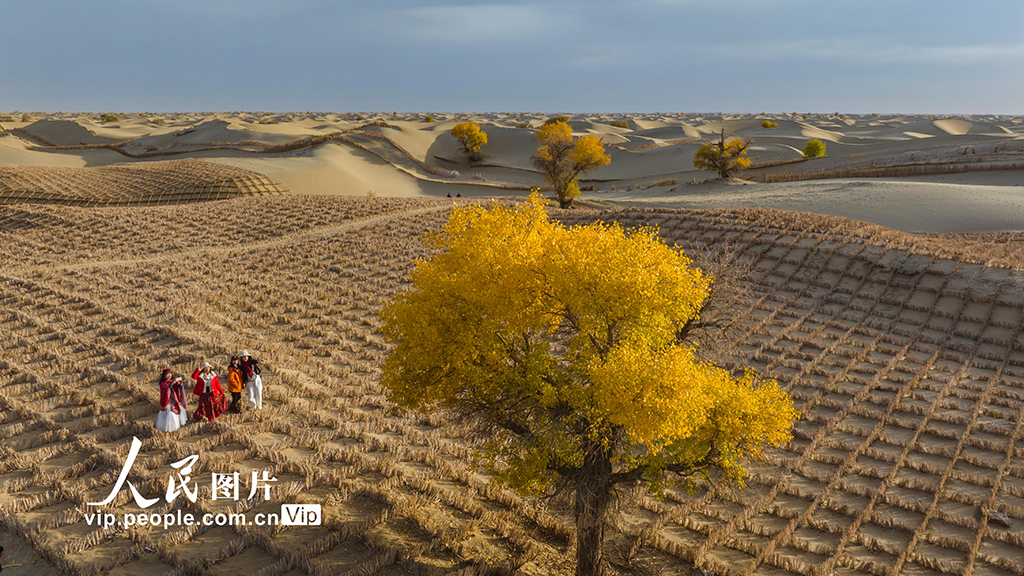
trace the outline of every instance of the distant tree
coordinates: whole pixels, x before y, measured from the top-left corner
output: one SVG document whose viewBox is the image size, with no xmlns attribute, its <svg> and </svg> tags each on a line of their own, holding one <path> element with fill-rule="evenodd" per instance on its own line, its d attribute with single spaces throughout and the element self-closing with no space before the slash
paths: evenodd
<svg viewBox="0 0 1024 576">
<path fill-rule="evenodd" d="M 766 120 L 762 122 L 760 126 L 763 128 L 774 128 L 778 127 L 778 123 L 768 120 Z"/>
<path fill-rule="evenodd" d="M 116 115 L 111 113 L 104 113 L 100 115 L 100 120 L 105 123 L 110 122 L 110 123 L 115 122 L 119 122 L 120 118 Z"/>
<path fill-rule="evenodd" d="M 572 131 L 567 123 L 559 121 L 543 125 L 536 135 L 536 139 L 542 144 L 537 150 L 532 160 L 535 167 L 544 173 L 546 181 L 552 185 L 561 208 L 569 208 L 574 200 L 580 193 L 577 177 L 591 170 L 610 164 L 611 159 L 605 152 L 604 144 L 597 136 L 589 135 L 573 139 Z"/>
<path fill-rule="evenodd" d="M 548 118 L 543 125 L 546 126 L 552 124 L 561 122 L 562 123 L 568 123 L 571 118 L 567 115 L 558 115 Z"/>
<path fill-rule="evenodd" d="M 722 178 L 727 178 L 735 172 L 747 168 L 751 165 L 751 161 L 746 155 L 753 142 L 750 138 L 742 138 L 736 137 L 726 140 L 723 128 L 719 141 L 706 143 L 700 146 L 695 154 L 693 164 L 698 169 L 716 172 Z"/>
<path fill-rule="evenodd" d="M 385 337 L 396 345 L 385 362 L 380 381 L 388 399 L 406 410 L 451 409 L 488 443 L 483 458 L 497 478 L 525 495 L 549 495 L 560 490 L 573 496 L 576 527 L 577 576 L 602 575 L 604 529 L 610 520 L 618 486 L 643 486 L 657 493 L 667 485 L 721 477 L 742 483 L 747 459 L 760 459 L 766 449 L 786 443 L 796 412 L 788 395 L 773 381 L 764 381 L 748 370 L 740 378 L 706 360 L 701 351 L 721 336 L 716 319 L 727 317 L 735 311 L 715 307 L 715 279 L 700 270 L 681 252 L 664 244 L 653 227 L 628 232 L 615 223 L 568 227 L 548 219 L 541 198 L 535 193 L 527 204 L 455 207 L 443 231 L 426 238 L 434 256 L 419 263 L 411 277 L 413 287 L 390 300 L 381 312 Z"/>
<path fill-rule="evenodd" d="M 471 121 L 457 124 L 450 132 L 452 136 L 456 137 L 460 142 L 466 154 L 470 160 L 476 161 L 480 159 L 480 148 L 488 142 L 487 134 L 481 130 L 476 123 Z"/>
<path fill-rule="evenodd" d="M 631 128 L 627 120 L 615 120 L 610 122 L 611 126 L 619 128 L 627 129 Z"/>
<path fill-rule="evenodd" d="M 425 117 L 424 122 L 429 123 L 431 123 L 435 121 L 434 117 L 430 115 L 429 115 Z"/>
<path fill-rule="evenodd" d="M 812 158 L 813 157 L 824 157 L 826 154 L 826 147 L 825 143 L 817 139 L 812 139 L 806 143 L 803 152 L 804 157 Z"/>
</svg>

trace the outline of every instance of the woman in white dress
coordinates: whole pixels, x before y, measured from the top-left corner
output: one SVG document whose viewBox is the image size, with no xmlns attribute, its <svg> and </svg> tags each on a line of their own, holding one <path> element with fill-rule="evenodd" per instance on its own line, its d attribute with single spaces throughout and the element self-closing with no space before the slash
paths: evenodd
<svg viewBox="0 0 1024 576">
<path fill-rule="evenodd" d="M 161 431 L 170 432 L 176 430 L 187 422 L 187 402 L 184 392 L 181 377 L 175 378 L 170 368 L 163 371 L 159 384 L 160 388 L 160 409 L 156 422 L 156 428 Z"/>
<path fill-rule="evenodd" d="M 258 360 L 251 357 L 247 350 L 239 351 L 240 366 L 242 374 L 248 393 L 248 400 L 251 407 L 258 410 L 262 410 L 263 390 L 263 384 L 261 376 L 261 370 Z"/>
</svg>

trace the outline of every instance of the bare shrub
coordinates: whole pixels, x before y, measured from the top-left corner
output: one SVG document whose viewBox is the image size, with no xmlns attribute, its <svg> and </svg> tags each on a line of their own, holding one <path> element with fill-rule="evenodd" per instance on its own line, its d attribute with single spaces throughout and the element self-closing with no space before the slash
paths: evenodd
<svg viewBox="0 0 1024 576">
<path fill-rule="evenodd" d="M 561 122 L 568 123 L 571 119 L 571 117 L 563 114 L 564 115 L 558 115 L 549 118 L 545 121 L 543 125 L 545 126 L 556 123 Z"/>
</svg>

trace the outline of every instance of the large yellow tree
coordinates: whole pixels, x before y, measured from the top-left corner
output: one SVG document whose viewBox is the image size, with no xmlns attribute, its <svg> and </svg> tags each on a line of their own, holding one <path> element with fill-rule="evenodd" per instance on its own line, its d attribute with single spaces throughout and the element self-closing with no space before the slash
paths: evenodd
<svg viewBox="0 0 1024 576">
<path fill-rule="evenodd" d="M 787 441 L 795 412 L 789 397 L 774 381 L 763 381 L 750 371 L 740 377 L 701 359 L 696 346 L 713 280 L 694 266 L 682 252 L 664 245 L 654 229 L 627 230 L 602 223 L 567 228 L 548 219 L 539 194 L 524 204 L 456 207 L 443 231 L 427 237 L 433 257 L 419 261 L 412 275 L 412 288 L 393 297 L 381 312 L 384 335 L 396 345 L 384 365 L 381 382 L 390 400 L 403 408 L 422 410 L 451 409 L 470 419 L 489 442 L 488 461 L 497 477 L 524 494 L 542 495 L 559 486 L 573 494 L 577 531 L 577 575 L 601 575 L 604 530 L 618 485 L 641 483 L 653 488 L 715 474 L 742 481 L 745 461 Z"/>
<path fill-rule="evenodd" d="M 578 182 L 578 177 L 586 172 L 609 164 L 611 160 L 605 151 L 603 142 L 596 136 L 590 135 L 574 138 L 571 127 L 564 121 L 554 121 L 543 125 L 535 136 L 541 144 L 533 158 L 534 165 L 545 174 L 545 178 L 553 187 L 561 208 L 569 208 L 572 202 L 580 193 Z"/>
</svg>

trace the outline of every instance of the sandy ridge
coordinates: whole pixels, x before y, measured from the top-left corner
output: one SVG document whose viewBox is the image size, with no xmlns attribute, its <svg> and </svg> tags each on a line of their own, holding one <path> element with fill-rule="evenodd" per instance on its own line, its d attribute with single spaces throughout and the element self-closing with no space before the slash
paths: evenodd
<svg viewBox="0 0 1024 576">
<path fill-rule="evenodd" d="M 1024 212 L 1019 192 L 1024 155 L 1024 118 L 987 115 L 952 117 L 761 113 L 735 115 L 675 114 L 574 114 L 568 121 L 575 134 L 601 137 L 613 162 L 584 176 L 582 201 L 656 202 L 671 207 L 700 208 L 745 206 L 786 209 L 844 216 L 912 232 L 978 232 L 1020 230 Z M 0 165 L 90 167 L 142 163 L 138 159 L 171 154 L 245 168 L 264 175 L 295 194 L 360 196 L 372 190 L 376 195 L 402 197 L 490 196 L 497 189 L 521 191 L 548 185 L 529 160 L 537 147 L 536 132 L 549 114 L 433 114 L 429 121 L 423 114 L 277 114 L 237 112 L 220 114 L 123 114 L 119 122 L 105 122 L 95 115 L 41 115 L 10 124 L 0 151 Z M 717 137 L 722 127 L 731 135 L 753 138 L 752 169 L 742 177 L 773 181 L 724 194 L 717 182 L 704 186 L 687 186 L 716 178 L 692 166 L 692 156 L 701 142 Z M 457 121 L 476 120 L 490 137 L 481 162 L 468 163 L 450 130 Z M 812 137 L 828 142 L 826 158 L 803 159 L 801 148 Z M 789 181 L 826 179 L 816 186 Z M 34 144 L 43 141 L 59 145 L 61 150 Z M 773 119 L 774 129 L 761 126 L 766 119 Z"/>
</svg>

